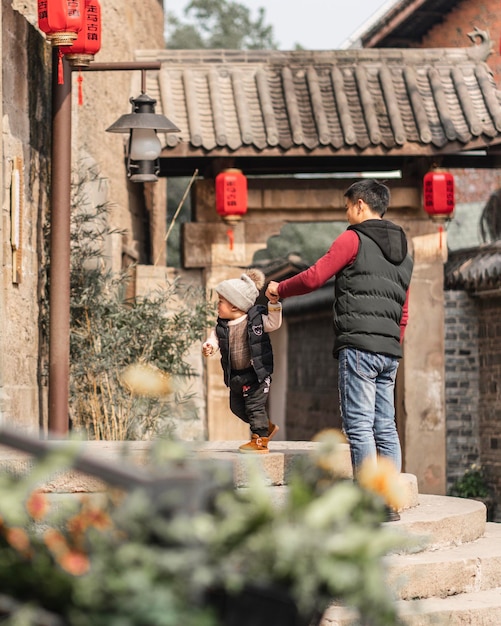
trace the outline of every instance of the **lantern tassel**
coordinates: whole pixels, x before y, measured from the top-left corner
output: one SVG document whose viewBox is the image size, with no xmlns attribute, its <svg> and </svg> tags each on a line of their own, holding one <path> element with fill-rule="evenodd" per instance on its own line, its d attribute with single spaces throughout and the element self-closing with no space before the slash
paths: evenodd
<svg viewBox="0 0 501 626">
<path fill-rule="evenodd" d="M 58 63 L 57 70 L 58 84 L 63 86 L 64 82 L 64 77 L 63 60 L 62 62 L 63 57 L 63 53 L 59 47 L 58 50 Z"/>
<path fill-rule="evenodd" d="M 83 82 L 83 78 L 82 74 L 81 69 L 79 69 L 78 78 L 77 76 L 78 90 L 78 105 L 81 106 L 83 105 L 83 90 L 82 86 Z"/>
<path fill-rule="evenodd" d="M 229 247 L 230 251 L 233 251 L 234 247 L 234 232 L 232 228 L 229 228 L 226 233 L 228 237 L 229 243 Z"/>
</svg>

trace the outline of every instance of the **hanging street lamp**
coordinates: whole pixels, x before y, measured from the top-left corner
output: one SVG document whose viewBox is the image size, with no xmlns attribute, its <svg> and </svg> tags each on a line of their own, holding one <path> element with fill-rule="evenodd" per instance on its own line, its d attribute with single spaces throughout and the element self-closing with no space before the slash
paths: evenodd
<svg viewBox="0 0 501 626">
<path fill-rule="evenodd" d="M 127 174 L 131 182 L 157 182 L 160 170 L 158 158 L 162 150 L 162 146 L 157 134 L 181 132 L 169 119 L 162 115 L 155 113 L 156 100 L 144 93 L 136 98 L 131 98 L 132 112 L 123 115 L 105 131 L 107 132 L 122 133 L 130 133 L 127 154 Z"/>
</svg>

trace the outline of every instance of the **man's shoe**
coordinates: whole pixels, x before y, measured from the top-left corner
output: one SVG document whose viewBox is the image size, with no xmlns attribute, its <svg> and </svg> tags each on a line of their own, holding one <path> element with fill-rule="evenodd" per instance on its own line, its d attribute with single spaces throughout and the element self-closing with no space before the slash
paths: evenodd
<svg viewBox="0 0 501 626">
<path fill-rule="evenodd" d="M 240 452 L 244 453 L 257 454 L 264 454 L 269 453 L 268 445 L 269 437 L 261 437 L 257 434 L 253 434 L 251 440 L 247 443 L 239 447 Z"/>
<path fill-rule="evenodd" d="M 397 510 L 389 506 L 385 506 L 385 522 L 389 522 L 398 521 L 401 519 L 400 515 Z"/>
<path fill-rule="evenodd" d="M 279 430 L 279 426 L 275 424 L 273 424 L 269 419 L 268 422 L 268 440 L 270 440 L 276 435 Z"/>
</svg>

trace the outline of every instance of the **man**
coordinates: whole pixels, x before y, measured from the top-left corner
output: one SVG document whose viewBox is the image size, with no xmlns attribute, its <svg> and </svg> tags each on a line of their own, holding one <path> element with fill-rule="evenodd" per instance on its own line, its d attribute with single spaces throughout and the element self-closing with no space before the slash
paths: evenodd
<svg viewBox="0 0 501 626">
<path fill-rule="evenodd" d="M 390 201 L 390 192 L 387 186 L 374 180 L 362 180 L 352 184 L 345 193 L 347 219 L 350 225 L 333 243 L 327 253 L 308 269 L 285 281 L 269 283 L 266 295 L 284 298 L 305 294 L 317 289 L 335 275 L 334 327 L 335 335 L 334 355 L 339 361 L 338 385 L 343 429 L 349 443 L 354 476 L 366 458 L 388 457 L 401 472 L 401 448 L 395 422 L 394 388 L 399 359 L 402 355 L 401 343 L 408 318 L 408 289 L 411 277 L 413 262 L 407 251 L 407 242 L 403 229 L 383 218 Z"/>
</svg>

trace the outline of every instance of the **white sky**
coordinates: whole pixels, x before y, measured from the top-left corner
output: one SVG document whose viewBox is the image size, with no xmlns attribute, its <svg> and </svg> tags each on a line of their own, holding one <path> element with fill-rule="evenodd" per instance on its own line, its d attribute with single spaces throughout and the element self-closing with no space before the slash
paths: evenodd
<svg viewBox="0 0 501 626">
<path fill-rule="evenodd" d="M 257 18 L 257 11 L 259 7 L 265 7 L 265 23 L 273 25 L 275 38 L 278 42 L 281 50 L 293 49 L 296 42 L 307 49 L 337 49 L 363 25 L 384 7 L 388 7 L 395 4 L 395 0 L 235 0 L 240 4 L 250 7 L 252 18 Z M 164 0 L 165 8 L 182 17 L 184 7 L 188 4 L 190 0 Z"/>
</svg>

